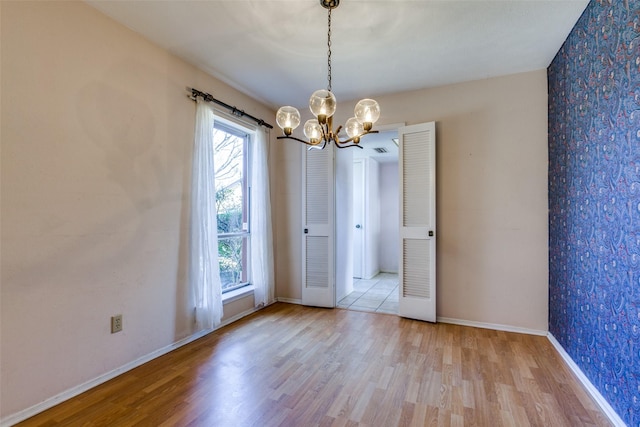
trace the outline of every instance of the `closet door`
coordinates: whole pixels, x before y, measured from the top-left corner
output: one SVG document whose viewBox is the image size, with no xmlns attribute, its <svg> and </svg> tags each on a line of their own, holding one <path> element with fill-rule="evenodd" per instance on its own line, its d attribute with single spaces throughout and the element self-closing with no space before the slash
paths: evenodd
<svg viewBox="0 0 640 427">
<path fill-rule="evenodd" d="M 334 231 L 334 146 L 330 144 L 323 150 L 314 149 L 308 150 L 304 148 L 302 156 L 303 172 L 302 194 L 303 206 L 303 239 L 302 246 L 303 250 L 302 259 L 302 304 L 321 307 L 335 307 Z"/>
<path fill-rule="evenodd" d="M 398 131 L 399 140 L 400 226 L 399 301 L 399 316 L 432 322 L 436 322 L 436 248 L 435 179 L 435 122 L 402 127 Z"/>
</svg>

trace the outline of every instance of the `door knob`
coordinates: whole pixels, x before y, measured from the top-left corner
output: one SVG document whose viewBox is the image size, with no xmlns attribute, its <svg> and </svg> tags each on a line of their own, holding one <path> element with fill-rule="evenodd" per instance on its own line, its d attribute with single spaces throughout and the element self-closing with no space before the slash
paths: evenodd
<svg viewBox="0 0 640 427">
<path fill-rule="evenodd" d="M 358 229 L 362 228 L 361 227 L 360 223 L 359 225 L 358 223 L 355 227 Z"/>
</svg>

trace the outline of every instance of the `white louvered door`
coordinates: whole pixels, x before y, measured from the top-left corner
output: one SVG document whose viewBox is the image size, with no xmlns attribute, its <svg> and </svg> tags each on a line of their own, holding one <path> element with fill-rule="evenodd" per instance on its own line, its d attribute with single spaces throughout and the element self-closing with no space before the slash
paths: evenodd
<svg viewBox="0 0 640 427">
<path fill-rule="evenodd" d="M 402 127 L 398 130 L 399 142 L 400 221 L 399 306 L 399 316 L 432 322 L 436 322 L 436 261 L 435 160 L 435 122 Z"/>
<path fill-rule="evenodd" d="M 334 236 L 334 172 L 333 145 L 329 143 L 324 150 L 313 149 L 309 150 L 303 150 L 303 217 L 302 292 L 302 304 L 321 307 L 335 307 Z"/>
</svg>

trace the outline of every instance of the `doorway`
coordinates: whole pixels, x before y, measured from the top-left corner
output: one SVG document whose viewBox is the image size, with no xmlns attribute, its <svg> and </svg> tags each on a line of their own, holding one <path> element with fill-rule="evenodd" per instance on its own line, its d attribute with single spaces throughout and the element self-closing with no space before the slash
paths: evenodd
<svg viewBox="0 0 640 427">
<path fill-rule="evenodd" d="M 302 159 L 303 175 L 303 203 L 302 304 L 333 308 L 353 291 L 353 230 L 356 224 L 353 219 L 353 152 L 359 150 L 334 150 L 330 143 L 325 150 L 304 150 Z M 397 226 L 389 228 L 398 233 L 397 257 L 398 265 L 399 297 L 398 314 L 404 317 L 432 322 L 436 321 L 436 176 L 436 122 L 429 122 L 395 127 L 398 137 L 398 188 L 396 201 L 384 205 L 390 207 L 399 206 Z M 370 176 L 365 171 L 367 194 L 376 194 L 370 188 L 379 189 L 379 183 L 374 185 Z M 365 204 L 365 213 L 380 215 L 380 206 L 372 207 Z M 366 231 L 380 222 L 369 224 L 365 221 L 362 228 Z M 389 150 L 377 150 L 373 145 L 374 152 L 382 154 Z M 374 158 L 368 159 L 373 166 L 379 163 Z M 372 247 L 370 243 L 364 245 L 364 252 Z M 363 274 L 366 278 L 368 273 L 365 266 Z M 391 244 L 384 249 L 395 246 Z"/>
<path fill-rule="evenodd" d="M 338 307 L 364 311 L 371 311 L 398 314 L 399 209 L 398 182 L 398 159 L 397 130 L 393 129 L 374 135 L 369 135 L 361 141 L 362 149 L 352 149 L 352 183 L 351 230 L 352 234 L 353 282 L 345 295 L 338 295 L 337 303 Z"/>
</svg>

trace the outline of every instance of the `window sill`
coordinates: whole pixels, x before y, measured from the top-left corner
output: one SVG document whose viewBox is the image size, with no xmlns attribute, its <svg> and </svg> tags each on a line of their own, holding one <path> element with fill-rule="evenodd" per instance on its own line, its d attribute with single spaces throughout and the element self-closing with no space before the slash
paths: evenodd
<svg viewBox="0 0 640 427">
<path fill-rule="evenodd" d="M 245 297 L 254 292 L 254 285 L 250 285 L 222 294 L 222 300 L 223 304 L 229 303 Z"/>
</svg>

